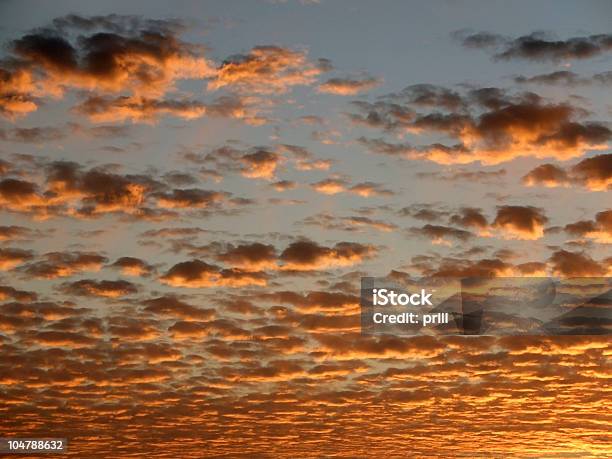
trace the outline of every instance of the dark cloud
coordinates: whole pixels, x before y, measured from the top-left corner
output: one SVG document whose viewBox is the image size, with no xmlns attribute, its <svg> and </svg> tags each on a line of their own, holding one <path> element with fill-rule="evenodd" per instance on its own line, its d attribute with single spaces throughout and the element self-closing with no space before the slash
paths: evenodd
<svg viewBox="0 0 612 459">
<path fill-rule="evenodd" d="M 100 254 L 89 252 L 51 252 L 43 255 L 40 260 L 29 264 L 23 267 L 22 271 L 32 277 L 50 279 L 61 277 L 67 277 L 85 271 L 97 271 L 109 260 Z"/>
<path fill-rule="evenodd" d="M 439 225 L 427 224 L 421 227 L 413 227 L 408 230 L 408 234 L 412 235 L 425 237 L 431 240 L 432 244 L 441 245 L 452 245 L 451 239 L 455 239 L 461 241 L 466 241 L 475 235 L 471 232 L 451 227 Z"/>
<path fill-rule="evenodd" d="M 458 93 L 443 87 L 429 84 L 419 84 L 405 87 L 399 94 L 389 97 L 395 99 L 398 97 L 404 99 L 409 103 L 418 106 L 439 108 L 440 107 L 450 110 L 457 110 L 463 108 L 465 104 L 463 97 Z"/>
<path fill-rule="evenodd" d="M 470 170 L 458 168 L 451 171 L 421 172 L 417 172 L 416 175 L 418 178 L 445 181 L 469 182 L 474 183 L 499 183 L 500 180 L 504 179 L 507 174 L 506 169 L 486 170 Z"/>
<path fill-rule="evenodd" d="M 289 190 L 294 189 L 297 187 L 297 183 L 293 181 L 285 180 L 281 180 L 271 184 L 271 185 L 275 190 L 280 192 Z"/>
<path fill-rule="evenodd" d="M 443 135 L 452 139 L 452 144 L 435 143 L 415 146 L 408 143 L 391 143 L 381 138 L 373 139 L 362 137 L 357 141 L 373 152 L 411 159 L 424 159 L 443 164 L 462 164 L 479 161 L 485 164 L 496 164 L 529 154 L 538 157 L 552 157 L 563 160 L 582 155 L 588 149 L 603 149 L 612 137 L 612 131 L 602 123 L 584 121 L 585 111 L 567 102 L 561 103 L 547 102 L 537 95 L 529 92 L 510 94 L 498 88 L 470 89 L 463 95 L 436 87 L 435 91 L 426 86 L 426 90 L 421 89 L 402 105 L 401 99 L 393 98 L 393 102 L 380 101 L 373 104 L 355 101 L 354 106 L 363 113 L 349 115 L 349 119 L 357 123 L 402 135 L 413 134 Z M 420 107 L 429 108 L 429 113 L 419 113 L 414 110 Z M 449 108 L 460 105 L 460 110 Z"/>
<path fill-rule="evenodd" d="M 586 188 L 593 191 L 604 191 L 608 189 L 612 186 L 612 154 L 603 154 L 584 159 L 569 168 L 565 168 L 551 164 L 544 164 L 535 168 L 522 178 L 523 183 L 529 186 L 541 185 L 549 187 L 568 186 L 575 184 Z"/>
<path fill-rule="evenodd" d="M 252 272 L 234 268 L 224 269 L 218 266 L 209 264 L 198 259 L 179 263 L 170 268 L 160 279 L 163 283 L 177 287 L 199 288 L 212 287 L 240 287 L 253 285 L 264 286 L 267 284 L 267 276 L 261 272 Z"/>
<path fill-rule="evenodd" d="M 276 265 L 276 251 L 275 246 L 258 243 L 252 243 L 250 244 L 230 245 L 221 253 L 216 256 L 218 260 L 236 267 L 253 271 L 257 271 L 272 268 Z"/>
<path fill-rule="evenodd" d="M 497 209 L 497 215 L 492 223 L 492 227 L 499 229 L 505 237 L 516 239 L 538 239 L 543 237 L 544 225 L 548 220 L 542 209 L 531 206 L 499 206 Z"/>
<path fill-rule="evenodd" d="M 484 48 L 496 46 L 504 42 L 504 37 L 497 34 L 486 32 L 470 33 L 465 30 L 459 30 L 451 34 L 452 37 L 460 41 L 463 46 L 470 48 Z"/>
<path fill-rule="evenodd" d="M 340 242 L 331 247 L 326 247 L 309 240 L 303 240 L 291 243 L 281 254 L 279 259 L 282 264 L 282 269 L 302 271 L 300 270 L 313 270 L 342 267 L 349 266 L 360 263 L 365 260 L 371 258 L 377 253 L 377 249 L 370 245 L 348 242 Z"/>
<path fill-rule="evenodd" d="M 169 115 L 188 120 L 202 117 L 206 112 L 206 105 L 200 101 L 184 99 L 159 99 L 131 96 L 122 96 L 114 98 L 98 96 L 92 96 L 83 101 L 73 108 L 76 113 L 87 116 L 91 121 L 101 123 L 130 121 L 135 122 L 145 122 L 152 123 L 162 116 Z"/>
<path fill-rule="evenodd" d="M 328 212 L 324 212 L 306 218 L 300 223 L 310 226 L 318 226 L 327 230 L 336 230 L 354 232 L 358 232 L 370 229 L 385 232 L 391 232 L 398 228 L 395 224 L 381 220 L 359 215 L 355 215 L 344 217 L 338 216 Z"/>
<path fill-rule="evenodd" d="M 479 230 L 486 229 L 488 225 L 487 218 L 483 214 L 481 209 L 475 208 L 466 207 L 460 209 L 458 213 L 455 214 L 450 217 L 450 222 L 456 225 L 467 227 L 475 228 Z"/>
<path fill-rule="evenodd" d="M 433 222 L 440 221 L 449 215 L 449 211 L 442 209 L 436 209 L 433 204 L 427 204 L 415 203 L 399 210 L 398 214 L 401 216 L 409 216 L 415 219 L 424 221 Z"/>
<path fill-rule="evenodd" d="M 63 283 L 60 288 L 62 292 L 69 295 L 86 296 L 97 297 L 116 298 L 130 295 L 138 292 L 137 286 L 129 281 L 121 280 L 109 281 L 111 280 L 103 280 L 99 281 L 91 279 L 84 279 L 79 281 Z"/>
<path fill-rule="evenodd" d="M 436 262 L 425 259 L 421 260 L 417 259 L 412 259 L 412 264 L 424 275 L 428 276 L 453 278 L 476 277 L 481 277 L 485 278 L 494 277 L 502 277 L 512 275 L 513 269 L 513 265 L 499 258 L 488 258 L 477 260 L 473 260 L 445 258 Z"/>
<path fill-rule="evenodd" d="M 153 196 L 157 201 L 158 206 L 169 209 L 189 209 L 208 208 L 215 207 L 228 198 L 228 194 L 222 192 L 192 188 L 190 189 L 175 189 L 170 192 L 155 193 Z"/>
<path fill-rule="evenodd" d="M 0 270 L 3 271 L 9 270 L 27 261 L 31 260 L 34 256 L 32 251 L 16 248 L 0 248 Z"/>
<path fill-rule="evenodd" d="M 607 211 L 598 212 L 593 220 L 583 220 L 566 225 L 564 229 L 567 233 L 574 236 L 583 237 L 602 243 L 612 243 L 612 210 L 605 210 Z"/>
<path fill-rule="evenodd" d="M 9 226 L 0 226 L 0 241 L 20 240 L 32 238 L 40 236 L 40 234 L 33 230 L 22 226 L 11 225 Z"/>
<path fill-rule="evenodd" d="M 10 298 L 16 301 L 23 302 L 28 302 L 37 301 L 38 295 L 34 292 L 19 290 L 9 286 L 4 286 L 0 285 L 0 302 Z"/>
<path fill-rule="evenodd" d="M 215 313 L 214 309 L 205 309 L 194 306 L 184 301 L 173 295 L 163 296 L 144 301 L 145 311 L 160 316 L 172 318 L 179 318 L 185 320 L 208 320 L 214 317 Z"/>
<path fill-rule="evenodd" d="M 455 35 L 464 46 L 471 48 L 497 48 L 496 59 L 504 60 L 521 59 L 537 61 L 555 61 L 592 58 L 608 52 L 612 49 L 612 34 L 600 34 L 587 36 L 573 37 L 563 40 L 553 39 L 540 32 L 536 32 L 513 39 L 486 32 L 480 32 L 473 34 L 460 33 Z"/>
<path fill-rule="evenodd" d="M 552 266 L 553 273 L 556 275 L 570 277 L 589 277 L 604 276 L 609 274 L 609 265 L 604 262 L 601 263 L 594 260 L 587 254 L 582 252 L 572 252 L 564 250 L 558 250 L 550 257 L 549 262 Z"/>
<path fill-rule="evenodd" d="M 558 186 L 569 183 L 569 177 L 566 171 L 561 167 L 551 164 L 544 164 L 537 167 L 531 171 L 522 178 L 523 183 L 529 186 L 538 185 L 542 185 L 552 187 Z"/>
<path fill-rule="evenodd" d="M 172 91 L 177 80 L 210 77 L 214 72 L 214 67 L 203 55 L 202 47 L 184 42 L 178 36 L 185 27 L 177 20 L 147 20 L 132 16 L 113 15 L 86 17 L 71 15 L 55 20 L 51 26 L 34 30 L 11 42 L 11 63 L 0 70 L 0 112 L 13 119 L 38 109 L 38 98 L 61 96 L 66 89 L 71 89 L 109 93 L 130 92 L 130 96 L 114 99 L 92 98 L 80 109 L 87 111 L 93 120 L 123 119 L 150 120 L 158 114 L 169 113 L 189 118 L 202 113 L 202 108 L 191 103 L 159 99 L 165 92 Z M 92 108 L 96 100 L 96 110 Z"/>
<path fill-rule="evenodd" d="M 588 83 L 588 80 L 579 77 L 579 75 L 574 72 L 568 71 L 557 71 L 546 74 L 537 75 L 530 77 L 521 76 L 514 78 L 515 82 L 522 84 L 526 83 L 545 84 L 553 85 L 560 84 L 570 86 Z"/>
<path fill-rule="evenodd" d="M 139 276 L 147 276 L 151 274 L 155 269 L 155 268 L 143 260 L 138 258 L 132 257 L 121 257 L 109 266 L 113 268 L 120 269 L 124 275 Z"/>
</svg>

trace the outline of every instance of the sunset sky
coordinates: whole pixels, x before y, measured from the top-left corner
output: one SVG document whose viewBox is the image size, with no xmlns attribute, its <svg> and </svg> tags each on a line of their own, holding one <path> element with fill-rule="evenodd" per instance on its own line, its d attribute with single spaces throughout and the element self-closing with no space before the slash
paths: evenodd
<svg viewBox="0 0 612 459">
<path fill-rule="evenodd" d="M 68 437 L 71 457 L 611 457 L 610 336 L 405 337 L 361 335 L 358 293 L 361 277 L 606 277 L 612 275 L 612 30 L 612 3 L 605 1 L 502 1 L 364 2 L 360 1 L 46 2 L 0 0 L 0 12 L 0 428 L 3 437 Z"/>
</svg>

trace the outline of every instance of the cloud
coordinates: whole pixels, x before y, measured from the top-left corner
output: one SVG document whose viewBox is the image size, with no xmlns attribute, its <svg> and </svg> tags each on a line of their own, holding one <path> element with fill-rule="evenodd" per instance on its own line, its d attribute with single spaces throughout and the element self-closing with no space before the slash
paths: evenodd
<svg viewBox="0 0 612 459">
<path fill-rule="evenodd" d="M 176 287 L 200 288 L 211 287 L 226 287 L 265 286 L 267 283 L 267 278 L 265 274 L 260 272 L 252 272 L 239 269 L 224 269 L 218 266 L 209 264 L 199 260 L 193 260 L 179 263 L 170 268 L 164 275 L 160 277 L 161 282 Z"/>
<path fill-rule="evenodd" d="M 256 147 L 242 150 L 229 146 L 218 147 L 205 154 L 199 154 L 192 152 L 187 152 L 182 155 L 185 160 L 197 164 L 205 165 L 201 172 L 219 176 L 228 173 L 240 173 L 243 177 L 257 179 L 273 180 L 280 166 L 288 164 L 301 171 L 320 170 L 328 170 L 332 161 L 318 158 L 306 148 L 296 145 L 280 144 L 269 147 Z"/>
<path fill-rule="evenodd" d="M 413 203 L 409 206 L 401 208 L 398 213 L 401 216 L 405 217 L 409 216 L 415 219 L 424 221 L 433 222 L 439 221 L 448 216 L 450 212 L 444 209 L 434 209 L 432 204 Z"/>
<path fill-rule="evenodd" d="M 79 164 L 72 162 L 57 161 L 49 164 L 46 169 L 48 190 L 45 194 L 50 197 L 49 204 L 75 204 L 81 206 L 76 208 L 72 207 L 65 211 L 72 216 L 91 217 L 104 213 L 115 212 L 121 213 L 137 214 L 144 203 L 147 193 L 160 187 L 159 183 L 146 176 L 140 175 L 122 175 L 106 171 L 102 168 L 95 168 L 88 170 L 83 170 Z"/>
<path fill-rule="evenodd" d="M 594 240 L 595 242 L 608 244 L 612 244 L 612 210 L 608 210 L 606 211 L 598 212 L 595 216 L 594 220 L 583 220 L 565 225 L 564 230 L 569 234 L 575 236 L 583 237 Z"/>
<path fill-rule="evenodd" d="M 332 177 L 311 184 L 311 187 L 316 191 L 323 194 L 332 195 L 346 192 L 349 193 L 368 198 L 374 196 L 390 196 L 394 194 L 391 190 L 385 188 L 380 184 L 372 182 L 363 182 L 351 186 L 349 180 L 343 177 L 337 176 L 330 176 Z"/>
<path fill-rule="evenodd" d="M 331 247 L 320 246 L 315 242 L 308 240 L 302 240 L 290 244 L 280 255 L 281 269 L 286 270 L 306 271 L 350 266 L 371 258 L 377 253 L 377 249 L 373 246 L 350 242 L 340 242 Z"/>
<path fill-rule="evenodd" d="M 350 183 L 346 180 L 341 178 L 330 178 L 311 184 L 312 188 L 316 191 L 323 194 L 332 195 L 345 192 Z"/>
<path fill-rule="evenodd" d="M 465 102 L 458 92 L 442 87 L 430 84 L 416 84 L 404 88 L 400 93 L 388 96 L 389 99 L 401 100 L 416 106 L 427 107 L 441 107 L 450 110 L 457 110 L 465 107 Z"/>
<path fill-rule="evenodd" d="M 73 110 L 78 114 L 85 115 L 93 122 L 101 123 L 131 121 L 153 123 L 162 115 L 169 115 L 188 120 L 202 117 L 206 112 L 206 106 L 201 102 L 194 100 L 182 99 L 178 100 L 166 99 L 154 99 L 145 97 L 123 96 L 113 98 L 98 96 L 92 96 L 77 105 Z"/>
<path fill-rule="evenodd" d="M 360 300 L 358 296 L 332 291 L 311 291 L 305 294 L 302 294 L 291 291 L 281 291 L 273 293 L 263 293 L 260 298 L 276 303 L 293 305 L 299 312 L 307 312 L 340 313 L 349 314 L 359 310 L 359 306 Z M 303 318 L 299 315 L 293 316 L 291 315 L 286 317 L 290 321 L 297 319 L 301 320 Z"/>
<path fill-rule="evenodd" d="M 37 185 L 28 181 L 9 178 L 0 181 L 0 206 L 10 211 L 27 212 L 35 209 L 45 204 L 45 199 L 39 194 Z"/>
<path fill-rule="evenodd" d="M 248 244 L 241 244 L 236 246 L 230 245 L 221 253 L 215 257 L 220 261 L 245 270 L 256 271 L 273 268 L 276 266 L 276 251 L 275 246 L 258 243 L 252 243 Z"/>
<path fill-rule="evenodd" d="M 543 185 L 549 187 L 569 186 L 573 184 L 579 185 L 592 191 L 605 191 L 612 187 L 612 154 L 604 154 L 584 159 L 568 169 L 551 164 L 544 164 L 537 167 L 531 171 L 522 178 L 523 183 L 529 186 Z"/>
<path fill-rule="evenodd" d="M 461 39 L 464 46 L 472 48 L 481 48 L 498 47 L 498 51 L 495 55 L 495 59 L 504 60 L 521 59 L 537 61 L 551 61 L 555 62 L 563 60 L 586 59 L 601 55 L 612 50 L 612 35 L 607 34 L 573 37 L 563 40 L 558 40 L 547 37 L 544 33 L 536 32 L 513 39 L 486 32 L 481 32 L 474 34 L 461 34 L 455 35 Z"/>
<path fill-rule="evenodd" d="M 368 229 L 385 232 L 391 232 L 397 230 L 398 227 L 392 223 L 364 216 L 356 215 L 344 217 L 337 216 L 328 212 L 324 212 L 306 218 L 300 223 L 310 226 L 318 226 L 327 230 L 336 230 L 354 232 L 360 232 Z"/>
<path fill-rule="evenodd" d="M 20 302 L 28 302 L 37 301 L 38 295 L 34 292 L 19 290 L 9 286 L 0 286 L 0 301 L 4 301 L 10 298 Z"/>
<path fill-rule="evenodd" d="M 192 305 L 181 300 L 174 295 L 166 295 L 144 301 L 145 311 L 149 313 L 164 317 L 173 318 L 179 318 L 185 320 L 208 320 L 214 317 L 215 313 L 214 309 L 203 309 Z"/>
<path fill-rule="evenodd" d="M 499 258 L 487 258 L 478 260 L 474 260 L 449 258 L 443 258 L 436 264 L 432 263 L 428 260 L 419 261 L 413 259 L 413 264 L 423 275 L 436 277 L 459 278 L 474 277 L 483 278 L 513 276 L 515 272 L 513 265 Z"/>
<path fill-rule="evenodd" d="M 306 52 L 293 50 L 276 46 L 258 46 L 251 49 L 248 54 L 240 54 L 227 58 L 217 70 L 216 74 L 207 85 L 208 90 L 215 90 L 226 87 L 239 92 L 245 92 L 257 94 L 280 94 L 285 93 L 292 87 L 298 85 L 309 85 L 313 83 L 318 75 L 327 70 L 325 67 L 309 61 Z"/>
<path fill-rule="evenodd" d="M 109 266 L 121 270 L 122 274 L 126 275 L 135 276 L 148 276 L 154 271 L 154 267 L 149 264 L 143 260 L 138 258 L 132 257 L 121 257 L 114 262 L 114 263 Z"/>
<path fill-rule="evenodd" d="M 34 256 L 32 252 L 28 250 L 21 249 L 15 248 L 0 248 L 0 270 L 5 271 L 9 270 L 29 260 L 31 260 Z"/>
<path fill-rule="evenodd" d="M 280 160 L 280 156 L 275 153 L 264 150 L 259 150 L 253 153 L 246 154 L 241 157 L 241 162 L 245 165 L 242 171 L 242 175 L 249 178 L 261 178 L 269 180 L 273 179 L 275 175 L 275 171 Z"/>
<path fill-rule="evenodd" d="M 530 206 L 499 206 L 497 209 L 497 214 L 491 226 L 500 230 L 505 237 L 512 239 L 525 239 L 529 240 L 542 238 L 544 233 L 544 225 L 548 220 L 544 213 L 544 210 Z"/>
<path fill-rule="evenodd" d="M 453 168 L 452 170 L 431 172 L 417 172 L 416 177 L 423 179 L 458 182 L 487 183 L 499 183 L 499 181 L 504 179 L 507 174 L 506 169 L 486 170 L 470 170 L 458 168 Z"/>
<path fill-rule="evenodd" d="M 25 68 L 0 68 L 0 115 L 10 120 L 15 120 L 37 110 L 38 103 L 31 93 L 35 91 L 35 86 L 32 73 Z"/>
<path fill-rule="evenodd" d="M 203 47 L 182 41 L 178 36 L 186 28 L 176 20 L 146 20 L 133 16 L 108 15 L 88 18 L 72 15 L 78 21 L 59 17 L 48 27 L 34 30 L 11 42 L 9 49 L 11 54 L 0 69 L 0 113 L 12 120 L 36 111 L 44 98 L 61 98 L 67 90 L 85 91 L 89 93 L 88 99 L 77 106 L 77 111 L 88 114 L 94 122 L 105 122 L 111 120 L 153 121 L 158 115 L 171 114 L 188 119 L 201 116 L 205 110 L 198 101 L 163 99 L 164 94 L 176 91 L 177 82 L 188 79 L 203 79 L 215 75 L 214 64 L 204 56 Z M 110 94 L 122 94 L 110 99 Z"/>
<path fill-rule="evenodd" d="M 195 209 L 216 207 L 228 197 L 227 193 L 193 188 L 189 189 L 175 189 L 170 192 L 161 192 L 153 195 L 157 202 L 157 206 L 167 209 Z"/>
<path fill-rule="evenodd" d="M 450 217 L 450 222 L 453 224 L 465 227 L 478 229 L 481 235 L 486 235 L 488 224 L 487 219 L 482 213 L 481 209 L 468 207 L 464 207 Z"/>
<path fill-rule="evenodd" d="M 35 231 L 29 228 L 21 226 L 13 225 L 8 226 L 0 226 L 0 241 L 22 240 L 41 235 Z"/>
<path fill-rule="evenodd" d="M 570 174 L 575 181 L 592 190 L 599 191 L 609 189 L 612 185 L 612 153 L 584 159 L 572 167 Z"/>
<path fill-rule="evenodd" d="M 287 180 L 281 180 L 271 184 L 272 187 L 277 191 L 281 192 L 291 190 L 291 189 L 295 189 L 298 185 L 296 182 Z"/>
<path fill-rule="evenodd" d="M 564 168 L 551 164 L 544 164 L 535 168 L 522 178 L 523 183 L 528 186 L 542 185 L 548 187 L 554 187 L 566 185 L 570 183 L 568 175 Z"/>
<path fill-rule="evenodd" d="M 409 143 L 390 143 L 381 138 L 377 139 L 359 138 L 358 142 L 373 152 L 409 159 L 421 159 L 443 164 L 465 164 L 478 161 L 486 165 L 498 164 L 522 156 L 549 157 L 564 160 L 583 155 L 587 150 L 604 150 L 612 136 L 612 132 L 605 124 L 584 120 L 585 110 L 566 102 L 557 103 L 546 101 L 534 93 L 509 94 L 498 88 L 471 89 L 456 101 L 440 89 L 426 92 L 424 99 L 409 97 L 406 101 L 391 94 L 386 97 L 394 102 L 380 101 L 374 104 L 359 101 L 354 104 L 363 114 L 349 114 L 349 120 L 398 135 L 439 135 L 451 139 L 451 144 L 433 143 L 414 146 Z M 419 113 L 415 109 L 423 106 L 430 112 Z M 453 103 L 460 106 L 459 110 L 449 108 Z"/>
<path fill-rule="evenodd" d="M 353 185 L 349 188 L 348 192 L 358 195 L 362 197 L 379 196 L 390 196 L 396 194 L 391 191 L 385 188 L 380 184 L 372 182 L 364 182 Z"/>
<path fill-rule="evenodd" d="M 422 336 L 410 339 L 392 336 L 382 336 L 366 337 L 348 333 L 343 335 L 323 334 L 316 337 L 320 344 L 322 350 L 339 359 L 371 358 L 375 359 L 379 358 L 402 359 L 409 357 L 414 358 L 432 358 L 444 352 L 444 345 L 432 337 Z"/>
<path fill-rule="evenodd" d="M 238 119 L 244 121 L 247 125 L 258 126 L 268 123 L 270 120 L 263 114 L 266 107 L 269 106 L 269 101 L 262 100 L 258 97 L 233 94 L 228 94 L 216 98 L 205 105 L 206 114 L 213 117 L 218 117 Z"/>
<path fill-rule="evenodd" d="M 427 224 L 421 227 L 415 227 L 409 228 L 408 233 L 409 235 L 422 236 L 430 239 L 433 245 L 442 245 L 451 246 L 452 242 L 448 239 L 454 239 L 462 241 L 465 241 L 474 236 L 471 232 L 455 228 L 444 226 Z"/>
<path fill-rule="evenodd" d="M 367 77 L 359 79 L 347 78 L 332 78 L 319 85 L 318 92 L 337 95 L 354 95 L 359 93 L 366 92 L 380 85 L 382 80 L 371 77 Z"/>
<path fill-rule="evenodd" d="M 60 288 L 63 293 L 71 295 L 94 297 L 116 298 L 137 293 L 138 289 L 136 285 L 130 282 L 123 280 L 118 280 L 114 281 L 104 280 L 99 281 L 91 279 L 85 279 L 73 282 L 69 282 L 62 284 Z"/>
<path fill-rule="evenodd" d="M 589 80 L 581 78 L 575 72 L 567 71 L 557 71 L 546 74 L 542 74 L 529 77 L 519 76 L 514 79 L 515 82 L 521 84 L 540 84 L 555 85 L 560 84 L 568 86 L 574 86 L 580 84 L 588 84 Z"/>
<path fill-rule="evenodd" d="M 51 279 L 62 277 L 68 277 L 81 272 L 88 271 L 98 271 L 109 259 L 99 254 L 91 252 L 50 252 L 43 255 L 41 260 L 25 265 L 21 270 L 30 276 L 38 278 Z"/>
<path fill-rule="evenodd" d="M 83 28 L 77 40 L 72 41 L 66 22 L 61 32 L 50 27 L 34 31 L 14 41 L 12 46 L 15 56 L 45 75 L 42 84 L 61 92 L 62 88 L 69 87 L 107 92 L 132 91 L 135 95 L 152 94 L 160 95 L 171 89 L 177 80 L 212 76 L 213 70 L 209 61 L 199 55 L 203 49 L 182 41 L 176 36 L 179 31 L 175 23 L 163 21 L 146 21 L 139 24 L 137 18 L 131 18 L 134 28 L 121 30 L 112 26 L 112 17 L 108 16 L 107 22 L 97 21 L 97 30 L 88 35 Z"/>
<path fill-rule="evenodd" d="M 564 250 L 558 250 L 548 259 L 552 270 L 555 275 L 567 277 L 590 277 L 605 276 L 610 274 L 610 265 L 604 262 L 598 262 L 594 260 L 588 255 L 582 252 L 572 252 Z"/>
<path fill-rule="evenodd" d="M 452 33 L 451 36 L 461 42 L 463 46 L 470 48 L 484 48 L 494 46 L 502 43 L 505 39 L 500 35 L 487 32 L 469 33 L 465 30 L 460 30 Z"/>
<path fill-rule="evenodd" d="M 332 161 L 328 159 L 322 159 L 318 158 L 311 152 L 307 148 L 295 145 L 285 144 L 281 144 L 276 147 L 278 153 L 288 155 L 291 160 L 295 163 L 295 168 L 300 171 L 323 170 L 327 170 L 332 166 Z"/>
</svg>

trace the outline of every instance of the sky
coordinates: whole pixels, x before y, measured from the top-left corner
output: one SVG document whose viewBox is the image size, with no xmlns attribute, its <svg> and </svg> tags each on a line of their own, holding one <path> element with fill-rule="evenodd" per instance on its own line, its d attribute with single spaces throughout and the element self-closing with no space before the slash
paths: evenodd
<svg viewBox="0 0 612 459">
<path fill-rule="evenodd" d="M 425 277 L 609 277 L 612 272 L 612 131 L 610 2 L 600 1 L 437 1 L 430 2 L 286 1 L 156 2 L 0 1 L 0 349 L 0 426 L 15 437 L 66 437 L 71 457 L 293 457 L 409 455 L 531 457 L 609 456 L 609 336 L 367 336 L 359 328 L 360 277 L 416 278 Z"/>
</svg>

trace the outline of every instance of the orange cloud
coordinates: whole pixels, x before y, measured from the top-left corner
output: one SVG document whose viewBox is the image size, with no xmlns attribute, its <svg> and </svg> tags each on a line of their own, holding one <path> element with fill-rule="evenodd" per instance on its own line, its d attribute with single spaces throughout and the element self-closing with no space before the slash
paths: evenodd
<svg viewBox="0 0 612 459">
<path fill-rule="evenodd" d="M 136 29 L 114 30 L 80 36 L 79 40 L 73 42 L 51 29 L 32 32 L 13 42 L 13 53 L 44 75 L 38 84 L 51 94 L 61 94 L 65 87 L 106 92 L 130 91 L 136 96 L 159 96 L 172 89 L 177 80 L 209 77 L 215 72 L 207 59 L 198 55 L 202 49 L 181 41 L 177 36 L 178 28 L 169 22 L 159 21 L 138 23 Z M 107 24 L 97 23 L 99 29 L 108 28 L 113 19 L 109 16 Z M 137 18 L 133 18 L 133 24 L 137 23 Z"/>
<path fill-rule="evenodd" d="M 0 248 L 0 270 L 4 271 L 9 270 L 33 258 L 34 254 L 30 251 L 21 249 L 13 248 Z"/>
<path fill-rule="evenodd" d="M 565 231 L 570 234 L 591 239 L 599 243 L 609 244 L 612 243 L 612 210 L 608 210 L 597 213 L 594 220 L 585 220 L 570 224 L 565 226 Z"/>
<path fill-rule="evenodd" d="M 130 96 L 122 96 L 115 98 L 96 96 L 89 98 L 78 105 L 74 109 L 76 113 L 86 115 L 92 122 L 103 123 L 122 121 L 142 122 L 153 123 L 162 115 L 169 115 L 188 120 L 202 117 L 207 112 L 204 103 L 192 100 L 169 100 Z"/>
<path fill-rule="evenodd" d="M 154 269 L 153 267 L 144 261 L 138 258 L 130 257 L 121 257 L 114 262 L 111 267 L 115 268 L 119 268 L 124 275 L 135 276 L 148 276 Z"/>
<path fill-rule="evenodd" d="M 225 87 L 239 91 L 260 94 L 281 94 L 286 92 L 292 87 L 298 85 L 308 85 L 314 82 L 317 76 L 326 69 L 322 66 L 308 61 L 306 52 L 292 50 L 275 46 L 259 46 L 252 49 L 248 54 L 233 56 L 229 58 L 218 68 L 215 76 L 207 85 L 208 89 L 215 90 Z"/>
<path fill-rule="evenodd" d="M 63 292 L 70 295 L 85 296 L 91 296 L 111 298 L 116 298 L 132 294 L 137 293 L 138 289 L 133 283 L 122 280 L 110 281 L 106 280 L 98 281 L 90 279 L 85 279 L 77 281 L 62 284 L 61 288 Z"/>
<path fill-rule="evenodd" d="M 504 237 L 512 239 L 526 239 L 531 240 L 543 237 L 544 231 L 544 225 L 549 219 L 544 215 L 543 210 L 530 206 L 500 206 L 497 211 L 497 215 L 492 224 L 492 227 L 501 230 Z"/>
<path fill-rule="evenodd" d="M 258 243 L 252 243 L 250 244 L 243 244 L 235 246 L 230 245 L 229 247 L 217 256 L 218 260 L 239 268 L 251 271 L 257 271 L 274 268 L 276 265 L 276 251 L 275 246 Z"/>
<path fill-rule="evenodd" d="M 253 285 L 260 286 L 264 286 L 268 283 L 265 273 L 245 271 L 238 269 L 223 269 L 217 266 L 208 264 L 199 260 L 191 260 L 174 265 L 166 274 L 160 277 L 161 282 L 176 287 L 201 288 L 212 287 L 240 287 Z"/>
<path fill-rule="evenodd" d="M 404 90 L 399 98 L 392 94 L 387 96 L 385 100 L 372 104 L 360 102 L 354 104 L 362 113 L 349 115 L 349 119 L 357 123 L 391 132 L 434 135 L 439 134 L 451 138 L 454 143 L 449 145 L 438 143 L 416 146 L 408 144 L 390 144 L 381 139 L 363 139 L 359 141 L 374 152 L 395 155 L 411 159 L 425 159 L 441 164 L 466 164 L 478 161 L 486 165 L 497 164 L 527 155 L 542 158 L 550 157 L 565 160 L 581 156 L 587 151 L 606 149 L 612 136 L 612 132 L 605 124 L 583 121 L 585 111 L 568 103 L 545 102 L 542 98 L 532 93 L 510 95 L 498 88 L 471 89 L 464 97 L 441 89 L 436 91 L 430 90 L 424 95 L 420 84 Z M 417 113 L 413 107 L 424 107 L 432 110 L 426 113 Z"/>
<path fill-rule="evenodd" d="M 376 78 L 369 77 L 369 78 L 356 79 L 346 78 L 332 78 L 318 86 L 318 92 L 339 95 L 354 95 L 359 93 L 366 92 L 380 85 L 382 81 Z"/>
<path fill-rule="evenodd" d="M 280 268 L 284 270 L 294 270 L 303 271 L 351 266 L 373 257 L 377 252 L 374 246 L 347 242 L 340 242 L 331 247 L 327 247 L 321 246 L 314 242 L 307 240 L 291 243 L 280 255 L 279 260 L 281 263 Z"/>
<path fill-rule="evenodd" d="M 564 250 L 558 250 L 548 259 L 552 270 L 555 275 L 566 277 L 593 277 L 610 275 L 612 271 L 610 263 L 605 261 L 600 263 L 594 260 L 588 255 L 582 252 L 572 252 Z"/>
<path fill-rule="evenodd" d="M 523 177 L 523 183 L 529 186 L 543 185 L 549 187 L 570 186 L 574 183 L 592 191 L 604 191 L 609 190 L 612 186 L 612 154 L 603 154 L 596 156 L 584 159 L 573 166 L 566 169 L 552 164 L 545 164 L 537 167 Z"/>
<path fill-rule="evenodd" d="M 31 276 L 39 278 L 52 279 L 60 277 L 67 277 L 83 271 L 98 271 L 107 260 L 107 258 L 96 253 L 86 252 L 51 252 L 43 255 L 43 259 L 37 262 L 31 263 L 24 267 L 23 272 Z"/>
</svg>

